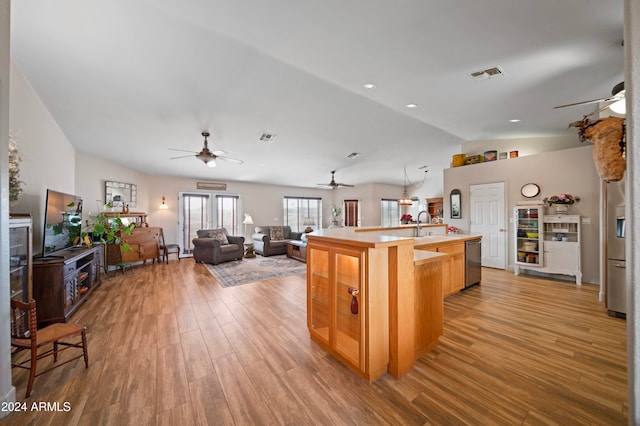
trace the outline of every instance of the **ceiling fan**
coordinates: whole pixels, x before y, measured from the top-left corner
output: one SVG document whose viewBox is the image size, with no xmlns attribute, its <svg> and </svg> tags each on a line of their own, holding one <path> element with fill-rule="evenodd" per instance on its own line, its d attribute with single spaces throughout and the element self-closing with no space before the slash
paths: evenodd
<svg viewBox="0 0 640 426">
<path fill-rule="evenodd" d="M 625 96 L 624 81 L 614 86 L 612 90 L 612 95 L 607 97 L 592 100 L 573 103 L 554 107 L 555 108 L 561 108 L 573 106 L 590 104 L 604 102 L 612 102 L 612 103 L 588 115 L 592 115 L 600 112 L 607 108 L 609 108 L 613 111 L 619 114 L 625 114 L 626 110 L 625 105 Z"/>
<path fill-rule="evenodd" d="M 185 158 L 194 156 L 198 159 L 205 163 L 208 167 L 216 167 L 215 159 L 218 159 L 242 165 L 243 161 L 231 157 L 225 156 L 226 152 L 217 150 L 211 151 L 208 147 L 208 138 L 211 133 L 204 131 L 201 133 L 204 138 L 204 144 L 203 148 L 200 152 L 196 152 L 178 149 L 169 148 L 170 150 L 188 152 L 193 152 L 189 155 L 174 157 L 169 158 L 174 159 Z"/>
<path fill-rule="evenodd" d="M 331 181 L 327 184 L 319 184 L 317 185 L 329 187 L 332 189 L 335 189 L 339 187 L 353 187 L 354 185 L 347 184 L 336 182 L 335 179 L 334 174 L 335 176 L 335 171 L 331 171 Z"/>
</svg>

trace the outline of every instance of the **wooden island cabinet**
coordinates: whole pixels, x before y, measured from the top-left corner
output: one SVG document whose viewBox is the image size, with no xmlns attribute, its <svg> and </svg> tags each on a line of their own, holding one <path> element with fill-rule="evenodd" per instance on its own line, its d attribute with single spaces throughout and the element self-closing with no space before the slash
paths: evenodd
<svg viewBox="0 0 640 426">
<path fill-rule="evenodd" d="M 317 230 L 307 236 L 307 323 L 311 338 L 347 366 L 369 382 L 374 381 L 386 372 L 399 378 L 413 369 L 416 359 L 437 345 L 443 332 L 444 295 L 453 293 L 464 287 L 465 271 L 465 240 L 479 237 L 442 235 L 413 238 L 381 235 L 377 232 L 355 232 L 345 228 Z"/>
<path fill-rule="evenodd" d="M 355 244 L 323 239 L 309 238 L 307 246 L 307 298 L 308 326 L 311 338 L 370 383 L 388 371 L 389 359 L 389 329 L 388 318 L 390 309 L 388 279 L 397 280 L 397 275 L 390 277 L 387 265 L 399 262 L 398 252 L 409 251 L 412 247 L 409 241 L 391 249 L 388 243 L 369 243 L 362 240 Z"/>
</svg>

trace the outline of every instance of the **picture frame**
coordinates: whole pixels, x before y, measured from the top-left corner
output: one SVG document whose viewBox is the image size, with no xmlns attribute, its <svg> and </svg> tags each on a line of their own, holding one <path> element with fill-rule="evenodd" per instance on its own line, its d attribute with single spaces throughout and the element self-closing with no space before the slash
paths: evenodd
<svg viewBox="0 0 640 426">
<path fill-rule="evenodd" d="M 127 205 L 131 208 L 135 208 L 137 201 L 137 185 L 133 184 L 113 181 L 105 181 L 105 203 L 110 203 L 114 207 L 122 207 Z"/>
<path fill-rule="evenodd" d="M 451 213 L 450 217 L 453 219 L 462 219 L 461 210 L 461 191 L 458 189 L 453 189 L 450 193 L 450 207 Z"/>
</svg>

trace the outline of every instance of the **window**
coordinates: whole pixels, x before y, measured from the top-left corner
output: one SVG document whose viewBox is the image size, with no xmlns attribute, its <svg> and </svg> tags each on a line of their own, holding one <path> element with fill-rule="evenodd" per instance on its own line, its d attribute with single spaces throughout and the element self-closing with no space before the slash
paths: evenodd
<svg viewBox="0 0 640 426">
<path fill-rule="evenodd" d="M 302 232 L 307 226 L 302 224 L 305 218 L 312 218 L 314 221 L 316 229 L 321 228 L 322 220 L 321 214 L 322 210 L 322 198 L 293 197 L 285 196 L 283 201 L 284 209 L 284 225 L 290 226 L 292 231 L 297 232 Z"/>
<path fill-rule="evenodd" d="M 384 227 L 395 226 L 399 225 L 399 214 L 400 210 L 399 205 L 397 200 L 385 199 L 381 199 L 381 226 Z"/>
<path fill-rule="evenodd" d="M 238 196 L 228 195 L 216 195 L 217 213 L 217 228 L 225 228 L 229 235 L 238 235 L 238 225 L 239 221 L 238 212 Z"/>
<path fill-rule="evenodd" d="M 205 194 L 188 194 L 182 194 L 182 218 L 181 216 L 182 245 L 184 253 L 192 253 L 193 249 L 192 240 L 197 237 L 197 230 L 208 228 L 209 218 L 208 210 L 209 195 Z"/>
</svg>

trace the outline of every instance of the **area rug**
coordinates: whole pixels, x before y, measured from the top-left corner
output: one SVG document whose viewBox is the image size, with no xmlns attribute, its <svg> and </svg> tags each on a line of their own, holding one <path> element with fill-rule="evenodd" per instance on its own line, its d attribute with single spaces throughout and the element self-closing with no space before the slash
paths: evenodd
<svg viewBox="0 0 640 426">
<path fill-rule="evenodd" d="M 263 257 L 258 255 L 254 258 L 246 258 L 241 261 L 235 261 L 227 262 L 215 265 L 204 263 L 207 268 L 219 281 L 223 287 L 228 287 L 251 283 L 268 279 L 306 273 L 306 264 L 296 260 L 288 258 L 284 255 L 278 256 Z"/>
</svg>

